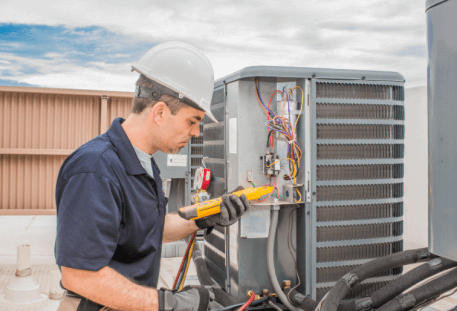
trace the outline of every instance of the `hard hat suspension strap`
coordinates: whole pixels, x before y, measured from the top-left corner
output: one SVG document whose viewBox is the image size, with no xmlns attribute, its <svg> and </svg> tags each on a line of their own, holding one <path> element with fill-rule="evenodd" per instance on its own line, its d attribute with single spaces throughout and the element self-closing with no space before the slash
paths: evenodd
<svg viewBox="0 0 457 311">
<path fill-rule="evenodd" d="M 154 82 L 153 88 L 148 88 L 144 87 L 136 86 L 135 97 L 142 98 L 149 98 L 153 100 L 158 100 L 164 94 L 166 94 L 176 98 L 182 101 L 186 104 L 200 111 L 205 111 L 201 107 L 189 99 L 182 95 L 156 82 Z"/>
</svg>

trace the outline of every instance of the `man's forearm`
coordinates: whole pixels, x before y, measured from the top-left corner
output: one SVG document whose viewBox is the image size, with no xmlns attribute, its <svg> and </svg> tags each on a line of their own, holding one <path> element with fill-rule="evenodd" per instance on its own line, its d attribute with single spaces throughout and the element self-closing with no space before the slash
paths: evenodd
<svg viewBox="0 0 457 311">
<path fill-rule="evenodd" d="M 151 311 L 158 311 L 158 295 L 156 289 L 138 285 L 134 283 L 125 277 L 109 267 L 105 267 L 97 271 L 89 271 L 70 268 L 62 266 L 62 284 L 65 288 L 74 292 L 86 298 L 104 306 L 118 310 Z"/>
<path fill-rule="evenodd" d="M 166 215 L 165 220 L 163 235 L 163 240 L 162 238 L 163 243 L 167 243 L 177 241 L 182 239 L 188 236 L 199 229 L 195 224 L 195 221 L 190 221 L 182 218 L 177 214 L 171 213 Z"/>
</svg>

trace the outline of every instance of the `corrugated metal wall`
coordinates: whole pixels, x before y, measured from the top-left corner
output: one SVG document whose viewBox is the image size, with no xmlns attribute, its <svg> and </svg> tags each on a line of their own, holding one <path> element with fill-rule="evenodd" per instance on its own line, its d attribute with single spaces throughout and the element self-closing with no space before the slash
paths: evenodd
<svg viewBox="0 0 457 311">
<path fill-rule="evenodd" d="M 55 201 L 54 196 L 56 179 L 60 166 L 68 155 L 79 146 L 107 130 L 112 120 L 117 117 L 127 117 L 130 111 L 133 93 L 35 88 L 9 87 L 0 87 L 0 215 L 32 215 L 55 214 Z"/>
</svg>

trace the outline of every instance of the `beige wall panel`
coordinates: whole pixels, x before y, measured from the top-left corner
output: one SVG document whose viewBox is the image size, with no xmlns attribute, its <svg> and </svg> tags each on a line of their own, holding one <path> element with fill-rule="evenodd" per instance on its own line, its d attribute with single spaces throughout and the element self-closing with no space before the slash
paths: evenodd
<svg viewBox="0 0 457 311">
<path fill-rule="evenodd" d="M 110 125 L 113 119 L 117 118 L 118 117 L 127 118 L 130 113 L 131 107 L 132 105 L 133 95 L 132 98 L 118 97 L 111 97 L 108 103 L 108 124 Z"/>
<path fill-rule="evenodd" d="M 29 155 L 0 155 L 0 214 L 2 214 L 2 210 L 34 210 L 38 209 L 47 210 L 51 210 L 56 208 L 54 195 L 55 191 L 55 185 L 59 169 L 66 156 Z"/>
<path fill-rule="evenodd" d="M 55 89 L 10 87 L 0 86 L 0 215 L 42 215 L 55 213 L 55 185 L 59 169 L 66 157 L 75 149 L 95 137 L 108 128 L 114 118 L 129 116 L 134 93 Z"/>
<path fill-rule="evenodd" d="M 74 149 L 98 135 L 99 129 L 99 116 L 100 96 L 67 95 L 12 92 L 0 92 L 0 109 L 2 121 L 0 127 L 0 148 L 27 149 Z"/>
</svg>

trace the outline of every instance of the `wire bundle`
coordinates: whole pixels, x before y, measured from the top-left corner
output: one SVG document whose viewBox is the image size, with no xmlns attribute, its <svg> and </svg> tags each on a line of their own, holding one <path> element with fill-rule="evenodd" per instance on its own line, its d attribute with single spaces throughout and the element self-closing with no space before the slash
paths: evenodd
<svg viewBox="0 0 457 311">
<path fill-rule="evenodd" d="M 258 200 L 258 202 L 263 202 L 269 199 L 273 194 L 276 189 L 277 191 L 277 197 L 279 197 L 279 189 L 276 182 L 276 177 L 275 180 L 274 184 L 270 184 L 270 186 L 273 186 L 273 189 L 271 193 L 265 198 L 261 200 Z M 267 184 L 265 185 L 264 186 L 264 187 L 269 185 Z"/>
<path fill-rule="evenodd" d="M 191 237 L 190 239 L 182 261 L 174 282 L 173 285 L 172 289 L 180 291 L 184 286 L 185 281 L 190 264 L 196 239 L 196 233 L 194 233 Z"/>
<path fill-rule="evenodd" d="M 304 98 L 304 91 L 300 86 L 296 86 L 290 89 L 281 91 L 279 90 L 274 91 L 271 96 L 267 107 L 265 104 L 260 94 L 259 87 L 259 82 L 256 78 L 255 84 L 256 94 L 258 102 L 261 108 L 267 116 L 266 126 L 268 129 L 267 147 L 274 146 L 275 131 L 276 132 L 282 135 L 287 139 L 288 145 L 287 157 L 276 161 L 268 166 L 269 167 L 282 160 L 289 160 L 289 170 L 290 174 L 286 174 L 283 178 L 286 180 L 292 180 L 296 184 L 296 177 L 299 171 L 300 163 L 303 154 L 299 145 L 296 139 L 296 130 L 298 122 L 303 110 Z M 291 118 L 290 103 L 290 99 L 295 89 L 301 90 L 302 94 L 301 108 L 294 125 L 290 123 Z M 273 100 L 275 94 L 282 94 L 283 98 L 282 110 L 281 115 L 277 115 L 270 109 L 272 98 Z M 301 195 L 297 188 L 300 199 L 296 202 L 301 202 Z M 285 116 L 286 108 L 286 102 L 287 104 L 287 113 Z"/>
</svg>

